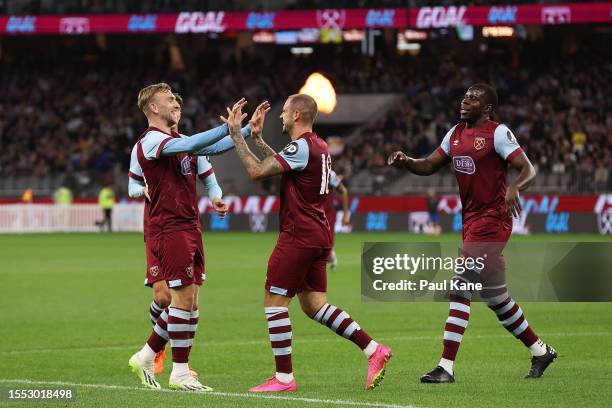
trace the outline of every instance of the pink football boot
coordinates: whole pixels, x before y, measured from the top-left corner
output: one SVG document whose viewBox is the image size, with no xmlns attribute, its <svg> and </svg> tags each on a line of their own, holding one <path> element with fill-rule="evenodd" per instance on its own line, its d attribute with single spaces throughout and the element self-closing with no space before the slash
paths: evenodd
<svg viewBox="0 0 612 408">
<path fill-rule="evenodd" d="M 285 392 L 283 391 L 293 392 L 297 390 L 297 385 L 295 379 L 288 383 L 284 383 L 279 381 L 274 375 L 264 383 L 258 386 L 249 389 L 249 392 Z"/>
<path fill-rule="evenodd" d="M 368 373 L 365 385 L 365 390 L 370 390 L 378 386 L 384 377 L 387 363 L 392 356 L 392 352 L 390 348 L 379 343 L 374 353 L 368 359 L 369 364 Z"/>
</svg>

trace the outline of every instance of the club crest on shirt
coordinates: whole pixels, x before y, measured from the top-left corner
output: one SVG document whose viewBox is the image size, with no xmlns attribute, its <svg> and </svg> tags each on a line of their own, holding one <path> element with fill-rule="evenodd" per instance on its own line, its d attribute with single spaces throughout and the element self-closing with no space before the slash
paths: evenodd
<svg viewBox="0 0 612 408">
<path fill-rule="evenodd" d="M 485 145 L 486 139 L 483 137 L 476 137 L 474 140 L 474 146 L 476 150 L 480 150 L 485 147 Z"/>
<path fill-rule="evenodd" d="M 516 139 L 512 132 L 508 130 L 507 133 L 507 138 L 510 143 L 514 144 L 518 144 Z"/>
<path fill-rule="evenodd" d="M 155 265 L 156 266 L 151 266 L 149 269 L 149 274 L 150 272 L 151 276 L 156 277 L 158 275 L 159 271 L 159 266 Z"/>
<path fill-rule="evenodd" d="M 453 159 L 453 168 L 458 172 L 468 174 L 475 174 L 475 163 L 473 159 L 469 156 L 454 156 Z"/>
<path fill-rule="evenodd" d="M 188 266 L 185 270 L 185 272 L 189 278 L 192 278 L 193 276 L 193 266 Z"/>
<path fill-rule="evenodd" d="M 185 156 L 181 161 L 181 173 L 186 176 L 192 174 L 191 171 L 191 157 L 189 156 Z"/>
<path fill-rule="evenodd" d="M 294 141 L 290 143 L 283 149 L 283 153 L 284 153 L 287 155 L 293 155 L 297 153 L 299 148 L 298 143 Z"/>
</svg>

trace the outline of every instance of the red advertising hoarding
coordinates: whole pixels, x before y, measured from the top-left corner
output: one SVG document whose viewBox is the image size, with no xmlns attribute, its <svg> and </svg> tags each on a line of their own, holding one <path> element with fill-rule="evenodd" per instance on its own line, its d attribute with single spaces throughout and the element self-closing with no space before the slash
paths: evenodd
<svg viewBox="0 0 612 408">
<path fill-rule="evenodd" d="M 604 23 L 612 22 L 612 2 L 604 3 L 552 4 L 481 6 L 441 6 L 404 9 L 332 9 L 289 11 L 241 12 L 202 11 L 165 14 L 63 15 L 0 16 L 0 35 L 24 35 L 47 34 L 76 35 L 96 33 L 216 33 L 228 31 L 285 30 L 296 30 L 308 28 L 321 29 L 415 28 L 424 29 L 451 27 L 462 25 L 491 25 Z"/>
</svg>

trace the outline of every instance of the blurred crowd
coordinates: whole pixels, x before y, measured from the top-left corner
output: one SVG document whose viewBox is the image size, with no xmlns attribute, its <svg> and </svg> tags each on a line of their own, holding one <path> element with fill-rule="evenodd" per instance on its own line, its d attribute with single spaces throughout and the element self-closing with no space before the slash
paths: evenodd
<svg viewBox="0 0 612 408">
<path fill-rule="evenodd" d="M 516 66 L 492 63 L 481 69 L 477 66 L 458 66 L 453 58 L 442 61 L 435 75 L 419 75 L 411 80 L 396 72 L 387 76 L 395 81 L 401 81 L 404 94 L 401 104 L 345 145 L 342 155 L 335 160 L 337 171 L 348 176 L 366 168 L 376 173 L 391 171 L 386 165 L 386 158 L 392 151 L 401 150 L 423 158 L 437 147 L 445 134 L 457 121 L 460 100 L 469 85 L 483 80 L 492 84 L 498 91 L 500 103 L 493 120 L 507 124 L 540 173 L 568 174 L 577 179 L 590 181 L 584 188 L 599 190 L 612 190 L 612 60 L 589 55 L 578 55 L 570 60 L 551 59 L 541 66 L 534 65 Z"/>
<path fill-rule="evenodd" d="M 592 178 L 597 188 L 610 188 L 612 157 L 612 67 L 609 57 L 586 49 L 570 58 L 560 57 L 537 58 L 538 49 L 516 55 L 511 62 L 501 59 L 467 61 L 451 52 L 442 55 L 425 54 L 415 57 L 382 52 L 375 57 L 365 57 L 346 48 L 339 48 L 329 56 L 294 57 L 287 53 L 267 58 L 223 58 L 209 52 L 197 58 L 196 71 L 171 70 L 163 59 L 104 57 L 91 62 L 59 63 L 58 70 L 35 59 L 0 65 L 0 146 L 0 176 L 10 176 L 90 173 L 105 176 L 118 166 L 127 170 L 132 146 L 146 126 L 145 118 L 136 106 L 136 95 L 141 87 L 164 79 L 184 97 L 182 133 L 189 134 L 219 125 L 218 115 L 239 95 L 254 101 L 266 99 L 275 102 L 298 90 L 309 73 L 317 69 L 329 77 L 339 93 L 372 92 L 402 93 L 401 103 L 372 125 L 359 129 L 334 161 L 337 172 L 349 177 L 365 168 L 386 173 L 386 157 L 393 150 L 400 149 L 415 156 L 425 156 L 438 146 L 445 133 L 458 120 L 458 108 L 462 95 L 470 84 L 481 81 L 489 82 L 497 88 L 501 102 L 495 117 L 510 127 L 540 172 L 583 174 Z"/>
</svg>

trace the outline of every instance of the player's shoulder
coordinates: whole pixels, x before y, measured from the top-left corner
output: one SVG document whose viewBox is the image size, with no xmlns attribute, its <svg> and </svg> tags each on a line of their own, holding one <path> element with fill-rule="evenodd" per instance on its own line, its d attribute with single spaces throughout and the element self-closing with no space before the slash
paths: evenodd
<svg viewBox="0 0 612 408">
<path fill-rule="evenodd" d="M 495 123 L 494 132 L 496 133 L 500 132 L 505 132 L 510 131 L 509 127 L 505 124 L 503 123 L 493 122 Z"/>
<path fill-rule="evenodd" d="M 516 141 L 516 139 L 513 133 L 507 125 L 503 123 L 496 123 L 496 125 L 493 132 L 495 138 L 498 139 L 506 139 L 511 142 Z"/>
<path fill-rule="evenodd" d="M 173 136 L 162 131 L 154 127 L 149 127 L 142 133 L 138 140 L 139 143 L 141 143 L 153 140 L 161 140 L 174 137 Z"/>
<path fill-rule="evenodd" d="M 465 122 L 458 122 L 448 129 L 448 130 L 445 136 L 451 136 L 457 131 L 461 132 L 460 131 L 465 127 Z"/>
<path fill-rule="evenodd" d="M 313 153 L 318 154 L 322 152 L 327 152 L 328 148 L 327 142 L 321 137 L 317 134 L 313 132 L 310 132 L 305 134 L 297 140 L 304 140 L 305 145 L 310 149 Z"/>
</svg>

